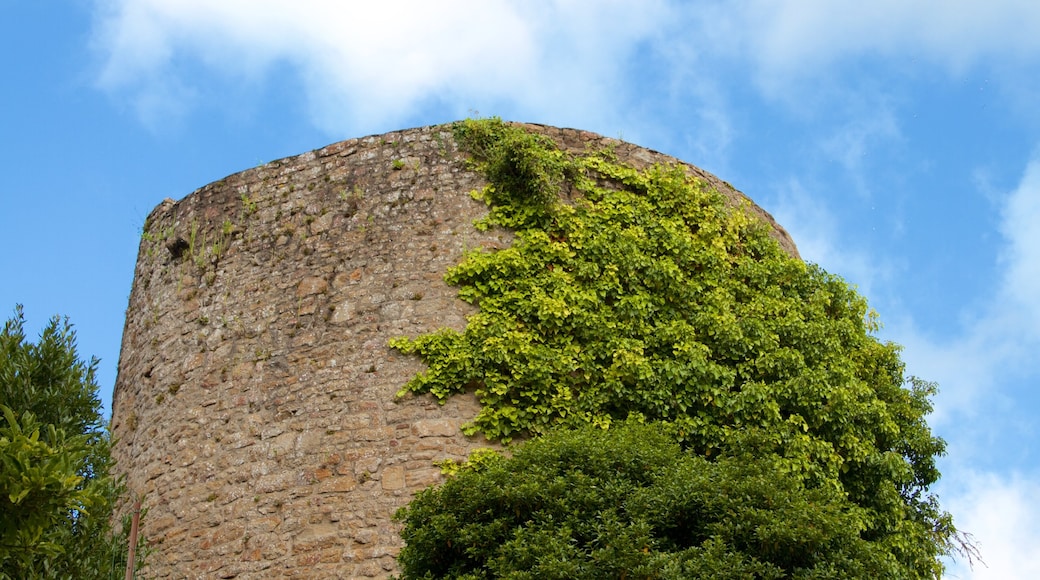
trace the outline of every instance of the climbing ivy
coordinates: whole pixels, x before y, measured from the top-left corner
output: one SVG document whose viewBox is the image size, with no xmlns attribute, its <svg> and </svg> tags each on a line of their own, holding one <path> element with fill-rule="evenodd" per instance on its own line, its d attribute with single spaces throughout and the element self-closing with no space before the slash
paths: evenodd
<svg viewBox="0 0 1040 580">
<path fill-rule="evenodd" d="M 606 427 L 617 420 L 664 421 L 676 426 L 687 449 L 708 458 L 751 450 L 784 458 L 785 469 L 813 486 L 830 486 L 843 491 L 869 515 L 866 533 L 924 567 L 933 566 L 954 532 L 951 522 L 926 489 L 939 478 L 934 459 L 944 451 L 944 441 L 933 436 L 925 421 L 935 385 L 905 378 L 898 345 L 876 339 L 877 322 L 863 297 L 838 277 L 788 255 L 743 203 L 734 203 L 676 165 L 654 165 L 642 171 L 621 163 L 610 151 L 564 152 L 550 139 L 496 119 L 467 120 L 455 125 L 455 139 L 472 155 L 473 168 L 484 173 L 490 184 L 475 195 L 489 204 L 489 214 L 477 226 L 510 228 L 516 241 L 506 250 L 471 252 L 446 275 L 464 300 L 480 307 L 463 332 L 447 329 L 390 343 L 400 351 L 419 355 L 429 367 L 398 393 L 430 393 L 441 401 L 458 392 L 473 391 L 483 408 L 463 430 L 506 442 L 518 436 L 543 434 L 556 427 L 590 423 Z"/>
</svg>

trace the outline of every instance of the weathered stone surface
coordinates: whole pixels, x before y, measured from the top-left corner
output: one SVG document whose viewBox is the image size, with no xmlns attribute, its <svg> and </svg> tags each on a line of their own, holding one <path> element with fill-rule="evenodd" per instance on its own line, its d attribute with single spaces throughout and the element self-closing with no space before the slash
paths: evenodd
<svg viewBox="0 0 1040 580">
<path fill-rule="evenodd" d="M 147 219 L 128 309 L 113 405 L 114 455 L 132 493 L 142 496 L 149 511 L 141 530 L 154 549 L 143 578 L 320 578 L 387 577 L 401 542 L 390 516 L 418 490 L 440 479 L 434 460 L 463 457 L 487 441 L 464 437 L 458 428 L 479 410 L 472 397 L 456 397 L 441 407 L 423 396 L 395 400 L 397 390 L 422 367 L 418 361 L 389 350 L 388 339 L 448 327 L 462 329 L 471 307 L 458 300 L 442 276 L 469 249 L 506 247 L 512 237 L 505 231 L 478 232 L 471 223 L 487 211 L 468 194 L 485 183 L 467 169 L 446 126 L 410 130 L 346 141 L 236 174 L 200 189 L 178 202 L 163 201 Z M 583 131 L 533 126 L 574 150 L 612 145 L 620 158 L 638 166 L 673 158 Z M 716 178 L 690 166 L 690 170 L 738 200 L 741 195 Z M 775 224 L 778 239 L 797 256 L 788 235 Z"/>
</svg>

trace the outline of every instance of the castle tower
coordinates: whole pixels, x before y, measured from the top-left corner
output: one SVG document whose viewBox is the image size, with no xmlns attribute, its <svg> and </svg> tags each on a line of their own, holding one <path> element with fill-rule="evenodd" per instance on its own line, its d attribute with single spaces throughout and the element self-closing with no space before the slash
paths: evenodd
<svg viewBox="0 0 1040 580">
<path fill-rule="evenodd" d="M 395 399 L 395 394 L 423 365 L 387 348 L 390 337 L 414 336 L 448 326 L 461 330 L 471 310 L 442 279 L 446 270 L 459 263 L 466 249 L 505 247 L 512 241 L 508 231 L 478 232 L 471 224 L 487 210 L 468 193 L 485 185 L 482 177 L 468 169 L 448 126 L 434 126 L 354 139 L 238 173 L 199 189 L 178 202 L 164 200 L 146 220 L 129 303 L 113 403 L 114 456 L 132 494 L 142 497 L 149 511 L 141 530 L 153 549 L 145 576 L 163 578 L 324 578 L 384 577 L 393 572 L 401 541 L 391 515 L 417 491 L 441 479 L 435 460 L 462 459 L 488 441 L 462 436 L 459 427 L 478 412 L 475 400 L 457 395 L 442 406 L 426 396 Z M 611 145 L 621 160 L 637 167 L 678 160 L 633 145 L 575 130 L 529 125 L 571 151 Z M 689 169 L 735 200 L 743 196 L 716 178 L 689 165 Z M 787 233 L 755 205 L 789 253 L 798 254 Z"/>
</svg>

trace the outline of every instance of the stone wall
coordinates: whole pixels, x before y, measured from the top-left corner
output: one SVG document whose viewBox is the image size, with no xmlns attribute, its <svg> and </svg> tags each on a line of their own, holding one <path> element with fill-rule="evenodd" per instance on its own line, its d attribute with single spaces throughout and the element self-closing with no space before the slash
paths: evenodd
<svg viewBox="0 0 1040 580">
<path fill-rule="evenodd" d="M 499 248 L 511 243 L 508 231 L 478 232 L 471 224 L 487 210 L 468 195 L 485 182 L 467 169 L 446 125 L 350 140 L 239 173 L 196 191 L 179 202 L 163 201 L 148 218 L 138 256 L 113 401 L 114 455 L 132 493 L 141 496 L 149 511 L 141 529 L 153 550 L 143 576 L 162 578 L 325 578 L 384 577 L 393 572 L 400 539 L 390 516 L 418 490 L 441 480 L 435 460 L 464 457 L 487 441 L 463 436 L 458 427 L 477 412 L 476 401 L 459 395 L 442 407 L 426 396 L 395 400 L 396 391 L 423 366 L 385 346 L 393 336 L 412 336 L 444 327 L 462 329 L 471 307 L 457 299 L 442 275 L 471 248 Z M 621 159 L 639 166 L 674 158 L 581 131 L 530 125 L 571 149 L 612 145 Z M 798 255 L 787 234 L 756 206 L 791 253 Z M 715 177 L 690 168 L 737 200 L 741 195 Z"/>
</svg>

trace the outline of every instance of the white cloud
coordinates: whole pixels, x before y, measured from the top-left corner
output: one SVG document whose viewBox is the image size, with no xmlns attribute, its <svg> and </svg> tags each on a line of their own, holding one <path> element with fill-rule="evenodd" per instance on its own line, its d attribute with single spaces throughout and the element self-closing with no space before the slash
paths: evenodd
<svg viewBox="0 0 1040 580">
<path fill-rule="evenodd" d="M 207 72 L 230 78 L 254 79 L 276 64 L 288 64 L 303 79 L 305 95 L 316 123 L 329 130 L 367 130 L 414 115 L 424 104 L 437 99 L 465 108 L 485 103 L 505 102 L 524 112 L 564 111 L 585 122 L 604 111 L 620 90 L 619 67 L 636 44 L 652 36 L 667 7 L 659 1 L 641 3 L 546 0 L 530 2 L 448 0 L 435 3 L 419 0 L 373 3 L 347 3 L 328 0 L 109 0 L 100 14 L 95 43 L 105 60 L 98 82 L 109 91 L 129 93 L 137 103 L 182 102 L 182 91 L 171 91 L 171 77 L 188 87 L 191 81 L 179 73 L 178 63 L 201 64 Z"/>
<path fill-rule="evenodd" d="M 302 79 L 301 97 L 307 102 L 316 123 L 329 130 L 369 128 L 405 120 L 433 101 L 461 110 L 483 105 L 507 107 L 518 114 L 585 125 L 620 124 L 643 95 L 623 80 L 629 58 L 642 47 L 667 63 L 660 71 L 689 86 L 689 79 L 755 76 L 768 93 L 782 93 L 800 78 L 824 78 L 848 58 L 874 55 L 908 61 L 920 59 L 958 73 L 980 62 L 1033 62 L 1040 58 L 1040 4 L 1029 0 L 998 0 L 982 3 L 965 0 L 875 1 L 836 0 L 709 2 L 594 0 L 402 0 L 366 3 L 323 0 L 99 0 L 94 43 L 103 61 L 98 84 L 113 92 L 128 95 L 142 111 L 174 112 L 191 108 L 199 76 L 185 65 L 199 65 L 229 82 L 260 79 L 274 65 L 286 65 Z M 727 131 L 726 110 L 707 99 L 708 112 L 695 101 L 690 107 L 714 129 Z"/>
<path fill-rule="evenodd" d="M 975 539 L 983 562 L 970 567 L 965 560 L 956 562 L 948 568 L 945 578 L 968 580 L 1031 580 L 1040 577 L 1040 511 L 1035 499 L 1040 493 L 1040 481 L 1017 475 L 1005 477 L 994 474 L 965 471 L 959 481 L 960 487 L 955 493 L 944 494 L 944 504 L 955 516 L 958 529 L 969 532 Z"/>
</svg>

